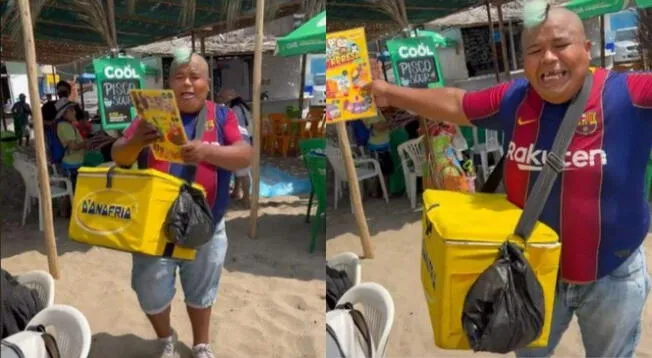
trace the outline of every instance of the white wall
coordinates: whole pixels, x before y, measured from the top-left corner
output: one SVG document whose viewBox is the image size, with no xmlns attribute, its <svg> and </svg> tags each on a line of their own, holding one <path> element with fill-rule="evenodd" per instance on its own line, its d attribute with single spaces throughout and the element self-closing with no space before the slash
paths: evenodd
<svg viewBox="0 0 652 358">
<path fill-rule="evenodd" d="M 264 54 L 262 64 L 262 91 L 268 91 L 270 100 L 281 100 L 298 99 L 300 94 L 301 56 L 285 57 L 275 56 L 270 53 Z"/>
<path fill-rule="evenodd" d="M 449 48 L 442 48 L 438 49 L 439 56 L 442 67 L 442 74 L 446 83 L 457 80 L 468 78 L 468 71 L 466 67 L 466 61 L 461 33 L 460 28 L 458 28 L 439 31 L 439 33 L 446 37 L 450 38 L 457 41 L 457 47 Z"/>
<path fill-rule="evenodd" d="M 24 93 L 26 96 L 26 103 L 32 104 L 28 83 L 26 64 L 23 62 L 14 62 L 8 61 L 6 64 L 7 73 L 9 77 L 9 85 L 11 93 L 11 97 L 12 102 L 17 101 L 19 94 Z M 42 78 L 43 74 L 40 66 L 37 66 L 37 76 Z M 39 98 L 35 101 L 39 104 Z"/>
</svg>

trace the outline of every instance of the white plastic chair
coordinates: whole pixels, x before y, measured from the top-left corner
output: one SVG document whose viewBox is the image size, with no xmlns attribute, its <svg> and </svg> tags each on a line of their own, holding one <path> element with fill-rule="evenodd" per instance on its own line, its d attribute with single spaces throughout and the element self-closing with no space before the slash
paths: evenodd
<svg viewBox="0 0 652 358">
<path fill-rule="evenodd" d="M 65 305 L 54 305 L 40 312 L 28 322 L 28 327 L 43 325 L 48 333 L 52 334 L 56 341 L 62 357 L 71 358 L 87 358 L 89 354 L 92 340 L 92 333 L 87 319 L 79 310 L 71 306 Z"/>
<path fill-rule="evenodd" d="M 40 190 L 36 165 L 32 162 L 27 160 L 21 155 L 14 155 L 14 168 L 21 174 L 25 187 L 25 194 L 22 224 L 24 227 L 27 216 L 31 210 L 31 204 L 32 198 L 38 199 L 39 215 L 39 229 L 43 231 L 43 214 Z M 50 189 L 52 199 L 60 198 L 67 196 L 72 204 L 73 196 L 72 182 L 67 178 L 52 176 L 50 179 Z M 63 184 L 63 186 L 55 185 L 57 184 Z"/>
<path fill-rule="evenodd" d="M 369 282 L 365 282 L 350 288 L 338 301 L 338 305 L 343 304 L 348 302 L 361 311 L 371 332 L 376 348 L 375 357 L 384 357 L 389 336 L 393 323 L 395 312 L 394 302 L 389 292 L 382 286 L 376 283 Z"/>
<path fill-rule="evenodd" d="M 55 290 L 55 283 L 53 278 L 47 271 L 36 270 L 21 274 L 16 276 L 17 281 L 21 284 L 29 288 L 36 290 L 41 301 L 45 308 L 52 306 L 54 304 Z"/>
<path fill-rule="evenodd" d="M 479 155 L 481 160 L 482 177 L 483 181 L 486 181 L 491 172 L 490 168 L 488 166 L 488 155 L 491 154 L 494 156 L 495 163 L 497 163 L 503 155 L 503 148 L 498 138 L 498 131 L 488 130 L 485 131 L 485 143 L 479 143 L 478 134 L 478 128 L 473 126 L 473 136 L 474 144 L 471 151 L 475 155 Z M 498 158 L 494 155 L 498 152 Z"/>
<path fill-rule="evenodd" d="M 326 155 L 334 170 L 334 208 L 337 209 L 338 200 L 340 199 L 343 193 L 343 184 L 348 182 L 348 178 L 344 162 L 343 161 L 342 153 L 340 149 L 331 145 L 327 145 L 326 150 Z M 357 178 L 359 182 L 377 177 L 380 183 L 384 198 L 387 203 L 389 202 L 389 197 L 379 162 L 375 159 L 370 158 L 358 159 L 353 158 L 357 174 Z M 351 207 L 353 212 L 353 207 L 351 202 Z"/>
<path fill-rule="evenodd" d="M 341 271 L 345 271 L 354 286 L 360 284 L 361 280 L 361 265 L 359 257 L 355 254 L 351 252 L 346 252 L 338 255 L 332 258 L 327 260 L 327 265 L 332 268 Z"/>
<path fill-rule="evenodd" d="M 397 149 L 400 157 L 406 186 L 406 192 L 411 204 L 412 209 L 416 209 L 416 199 L 417 177 L 423 177 L 423 169 L 426 162 L 425 150 L 423 142 L 423 136 L 400 144 Z"/>
</svg>

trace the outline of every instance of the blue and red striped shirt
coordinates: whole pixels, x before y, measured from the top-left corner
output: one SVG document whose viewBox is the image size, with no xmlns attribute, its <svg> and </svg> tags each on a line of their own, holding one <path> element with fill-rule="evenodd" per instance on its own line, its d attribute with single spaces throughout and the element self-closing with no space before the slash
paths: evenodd
<svg viewBox="0 0 652 358">
<path fill-rule="evenodd" d="M 562 242 L 561 275 L 565 281 L 580 283 L 588 283 L 608 275 L 619 266 L 641 245 L 647 234 L 649 226 L 649 208 L 644 194 L 645 171 L 652 147 L 652 73 L 618 73 L 596 68 L 594 72 L 594 82 L 589 100 L 565 157 L 566 167 L 558 179 L 539 219 L 556 230 Z M 504 131 L 504 145 L 506 155 L 504 169 L 504 182 L 508 200 L 522 208 L 538 175 L 569 104 L 555 105 L 544 101 L 525 79 L 520 79 L 480 91 L 467 93 L 462 101 L 466 117 L 477 127 Z"/>
<path fill-rule="evenodd" d="M 195 178 L 195 182 L 203 186 L 207 194 L 207 201 L 211 208 L 216 224 L 220 221 L 226 210 L 228 199 L 230 172 L 207 163 L 198 163 Z M 238 121 L 234 113 L 226 107 L 207 101 L 207 115 L 204 134 L 201 141 L 216 145 L 231 145 L 243 139 L 238 126 Z M 142 162 L 146 163 L 145 167 L 158 170 L 181 178 L 185 165 L 156 160 L 148 148 L 145 148 L 141 154 Z M 182 115 L 182 119 L 186 133 L 189 139 L 194 139 L 196 130 L 194 122 L 196 115 Z M 124 134 L 127 139 L 132 136 L 137 126 L 138 118 L 127 129 Z"/>
</svg>

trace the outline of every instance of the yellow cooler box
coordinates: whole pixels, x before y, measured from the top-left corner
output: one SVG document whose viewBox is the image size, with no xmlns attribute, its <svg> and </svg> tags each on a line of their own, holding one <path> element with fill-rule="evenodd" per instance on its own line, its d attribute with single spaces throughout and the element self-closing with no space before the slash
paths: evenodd
<svg viewBox="0 0 652 358">
<path fill-rule="evenodd" d="M 435 343 L 438 347 L 446 349 L 471 349 L 462 325 L 462 312 L 467 293 L 480 274 L 493 264 L 498 254 L 498 249 L 505 240 L 512 235 L 522 211 L 514 205 L 508 202 L 504 194 L 470 194 L 448 191 L 428 190 L 423 193 L 424 207 L 421 277 L 435 339 Z M 529 347 L 545 347 L 549 337 L 561 248 L 557 234 L 548 226 L 538 223 L 527 243 L 525 254 L 544 291 L 545 309 L 544 325 L 540 336 Z M 523 242 L 516 242 L 521 247 Z"/>
<path fill-rule="evenodd" d="M 139 253 L 153 256 L 170 257 L 178 259 L 191 260 L 195 258 L 196 250 L 182 247 L 169 243 L 163 227 L 168 211 L 179 195 L 180 189 L 185 181 L 153 169 L 141 170 L 115 168 L 92 168 L 82 167 L 79 171 L 73 205 L 72 215 L 69 228 L 69 236 L 72 240 L 88 244 L 129 252 Z M 201 186 L 193 185 L 199 189 L 205 194 L 204 190 Z"/>
</svg>

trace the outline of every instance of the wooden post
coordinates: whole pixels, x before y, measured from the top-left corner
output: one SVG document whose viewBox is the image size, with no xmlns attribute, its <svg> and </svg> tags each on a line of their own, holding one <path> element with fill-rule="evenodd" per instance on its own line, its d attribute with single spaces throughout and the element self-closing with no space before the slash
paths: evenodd
<svg viewBox="0 0 652 358">
<path fill-rule="evenodd" d="M 497 6 L 499 26 L 500 35 L 501 41 L 502 57 L 504 68 L 504 72 L 507 80 L 511 80 L 511 75 L 509 63 L 508 53 L 505 33 L 503 21 L 502 5 L 500 2 Z"/>
<path fill-rule="evenodd" d="M 354 213 L 360 232 L 360 238 L 362 246 L 364 258 L 370 259 L 375 257 L 374 252 L 371 244 L 369 231 L 364 211 L 361 200 L 361 196 L 357 174 L 353 160 L 350 143 L 346 127 L 346 122 L 336 122 L 336 126 L 340 147 L 347 172 L 350 195 L 350 199 L 353 205 Z"/>
<path fill-rule="evenodd" d="M 305 76 L 306 68 L 307 56 L 308 55 L 304 54 L 301 57 L 301 76 L 300 80 L 299 97 L 299 106 L 298 106 L 301 112 L 301 119 L 303 116 L 303 109 L 305 82 Z"/>
<path fill-rule="evenodd" d="M 200 39 L 200 52 L 202 57 L 205 56 L 205 38 L 203 35 Z"/>
<path fill-rule="evenodd" d="M 111 32 L 111 39 L 113 43 L 108 45 L 112 46 L 111 50 L 115 57 L 118 51 L 118 45 L 117 32 L 115 18 L 115 9 L 114 0 L 107 0 L 107 5 L 108 11 L 107 15 L 110 28 Z"/>
<path fill-rule="evenodd" d="M 599 16 L 600 34 L 600 45 L 601 63 L 601 67 L 605 67 L 606 66 L 605 49 L 605 30 L 604 19 L 604 15 Z"/>
<path fill-rule="evenodd" d="M 500 77 L 500 73 L 497 56 L 497 51 L 495 42 L 493 38 L 493 34 L 494 30 L 491 13 L 491 4 L 490 0 L 486 0 L 486 6 L 488 17 L 489 37 L 489 41 L 491 45 L 494 67 L 496 78 L 497 83 L 501 82 Z"/>
<path fill-rule="evenodd" d="M 195 35 L 194 31 L 191 31 L 191 49 L 193 53 L 194 53 L 196 49 L 195 40 Z"/>
<path fill-rule="evenodd" d="M 261 93 L 262 71 L 262 49 L 263 47 L 265 0 L 256 0 L 256 18 L 255 22 L 256 34 L 254 56 L 252 93 L 253 97 L 253 118 L 254 122 L 253 129 L 253 134 L 254 150 L 252 164 L 252 190 L 250 204 L 250 223 L 249 238 L 256 238 L 259 202 L 260 184 L 260 164 L 261 142 L 261 128 L 262 124 L 261 111 Z"/>
<path fill-rule="evenodd" d="M 512 63 L 512 70 L 516 71 L 517 69 L 518 71 L 518 63 L 517 59 L 516 54 L 514 39 L 513 25 L 511 20 L 509 20 L 508 26 L 509 26 L 510 48 Z"/>
<path fill-rule="evenodd" d="M 60 279 L 57 251 L 54 230 L 52 203 L 45 147 L 45 139 L 42 114 L 40 110 L 34 110 L 32 114 L 35 136 L 35 145 L 40 192 L 41 196 L 40 204 L 43 211 L 42 218 L 44 221 L 44 233 L 49 270 L 50 274 L 56 279 Z M 29 0 L 19 0 L 18 2 L 21 20 L 22 24 L 26 63 L 30 96 L 34 101 L 38 101 L 39 96 L 38 89 L 37 65 L 32 21 L 29 4 Z M 34 103 L 32 108 L 37 108 Z"/>
</svg>

